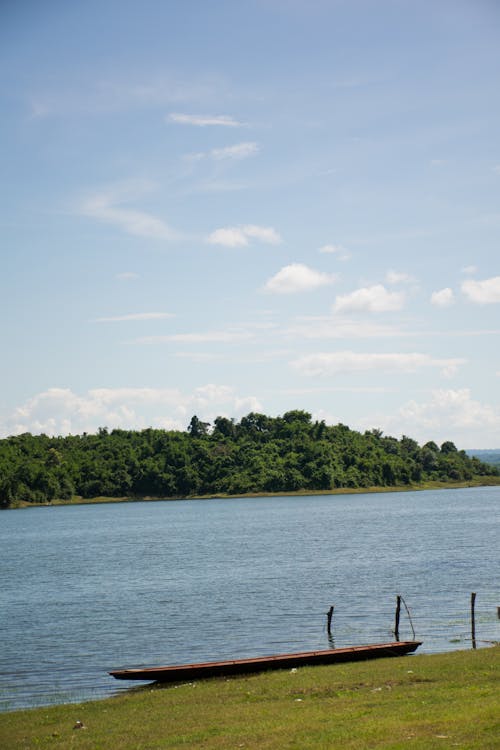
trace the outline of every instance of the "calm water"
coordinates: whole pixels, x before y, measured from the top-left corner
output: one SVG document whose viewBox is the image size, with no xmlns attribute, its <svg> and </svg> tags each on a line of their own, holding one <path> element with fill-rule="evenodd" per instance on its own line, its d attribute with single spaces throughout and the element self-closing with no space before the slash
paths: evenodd
<svg viewBox="0 0 500 750">
<path fill-rule="evenodd" d="M 329 647 L 325 612 L 334 603 L 333 629 L 336 646 L 391 640 L 396 594 L 401 593 L 410 609 L 417 638 L 425 641 L 421 651 L 431 652 L 470 647 L 469 594 L 476 590 L 477 638 L 500 641 L 500 621 L 495 610 L 500 603 L 500 487 L 432 492 L 140 503 L 38 508 L 0 512 L 0 532 L 2 584 L 0 594 L 0 709 L 86 700 L 112 694 L 135 683 L 118 683 L 106 674 L 112 668 L 240 657 Z M 413 637 L 408 618 L 402 616 L 401 638 Z"/>
</svg>

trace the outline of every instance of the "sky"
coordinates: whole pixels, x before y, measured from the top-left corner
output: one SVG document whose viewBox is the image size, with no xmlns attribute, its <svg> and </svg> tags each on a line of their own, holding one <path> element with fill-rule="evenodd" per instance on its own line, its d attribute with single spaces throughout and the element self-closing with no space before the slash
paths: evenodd
<svg viewBox="0 0 500 750">
<path fill-rule="evenodd" d="M 500 5 L 494 0 L 300 0 L 88 0 L 2 0 L 0 7 L 0 304 L 1 308 L 0 437 L 27 432 L 60 435 L 94 432 L 100 427 L 186 429 L 193 414 L 210 423 L 218 415 L 238 419 L 252 411 L 277 416 L 295 408 L 309 411 L 315 419 L 424 442 L 453 440 L 459 449 L 500 448 L 500 95 Z"/>
</svg>

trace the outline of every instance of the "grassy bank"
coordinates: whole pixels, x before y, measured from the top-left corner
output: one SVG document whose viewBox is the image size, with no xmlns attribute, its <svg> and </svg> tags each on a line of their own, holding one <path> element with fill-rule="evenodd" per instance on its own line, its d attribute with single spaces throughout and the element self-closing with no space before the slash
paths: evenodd
<svg viewBox="0 0 500 750">
<path fill-rule="evenodd" d="M 496 486 L 500 485 L 500 476 L 486 476 L 466 481 L 451 482 L 429 481 L 424 483 L 395 486 L 381 486 L 350 488 L 340 488 L 329 490 L 304 490 L 285 492 L 248 493 L 240 495 L 227 495 L 222 493 L 215 495 L 194 495 L 187 498 L 145 496 L 105 497 L 83 498 L 79 496 L 75 496 L 69 500 L 62 500 L 56 499 L 49 503 L 31 503 L 23 501 L 13 501 L 11 508 L 40 507 L 67 505 L 149 501 L 170 501 L 186 499 L 236 498 L 255 497 L 290 496 L 340 495 L 351 494 L 401 492 L 446 489 L 455 489 L 477 487 Z"/>
<path fill-rule="evenodd" d="M 0 746 L 13 750 L 29 748 L 148 750 L 163 748 L 204 748 L 222 750 L 233 748 L 277 749 L 340 748 L 344 749 L 451 748 L 497 750 L 500 746 L 500 715 L 498 709 L 500 674 L 500 647 L 479 650 L 386 659 L 370 662 L 309 668 L 227 679 L 215 679 L 165 688 L 148 687 L 136 689 L 116 698 L 95 702 L 0 714 Z M 85 728 L 74 728 L 77 721 L 83 722 Z"/>
</svg>

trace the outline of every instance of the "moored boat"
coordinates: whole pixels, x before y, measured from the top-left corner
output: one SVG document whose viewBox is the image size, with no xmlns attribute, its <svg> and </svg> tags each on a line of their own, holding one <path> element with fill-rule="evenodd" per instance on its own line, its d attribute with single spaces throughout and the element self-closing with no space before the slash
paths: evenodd
<svg viewBox="0 0 500 750">
<path fill-rule="evenodd" d="M 404 655 L 413 652 L 421 645 L 421 641 L 403 641 L 387 643 L 356 646 L 318 651 L 312 651 L 223 661 L 153 667 L 134 668 L 113 670 L 108 673 L 117 679 L 165 682 L 173 682 L 210 677 L 244 674 L 272 670 L 338 663 Z"/>
</svg>

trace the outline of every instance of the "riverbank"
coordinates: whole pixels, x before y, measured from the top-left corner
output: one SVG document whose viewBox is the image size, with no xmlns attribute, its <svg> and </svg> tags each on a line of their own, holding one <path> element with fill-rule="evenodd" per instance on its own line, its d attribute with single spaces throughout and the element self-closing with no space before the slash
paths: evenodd
<svg viewBox="0 0 500 750">
<path fill-rule="evenodd" d="M 219 498 L 223 499 L 292 496 L 316 496 L 335 495 L 400 492 L 455 489 L 479 487 L 500 486 L 500 476 L 486 476 L 471 480 L 454 482 L 429 481 L 424 483 L 393 486 L 381 486 L 350 488 L 337 488 L 329 490 L 304 490 L 294 491 L 250 493 L 229 495 L 224 493 L 204 495 L 192 495 L 185 497 L 133 496 L 115 497 L 105 497 L 83 498 L 77 495 L 68 500 L 55 499 L 49 503 L 33 503 L 22 501 L 13 501 L 9 509 L 15 509 L 31 507 L 45 507 L 67 505 L 159 501 L 173 501 L 199 499 L 210 499 Z"/>
<path fill-rule="evenodd" d="M 421 749 L 455 747 L 482 750 L 498 749 L 498 692 L 500 676 L 500 650 L 498 646 L 484 649 L 384 659 L 372 662 L 304 668 L 229 679 L 214 679 L 162 688 L 151 685 L 131 690 L 117 697 L 95 702 L 50 707 L 0 714 L 0 737 L 4 746 L 12 750 L 37 747 L 94 749 L 108 747 L 117 750 L 152 750 L 156 748 L 194 748 L 299 749 L 341 747 L 347 749 L 404 748 Z"/>
</svg>

